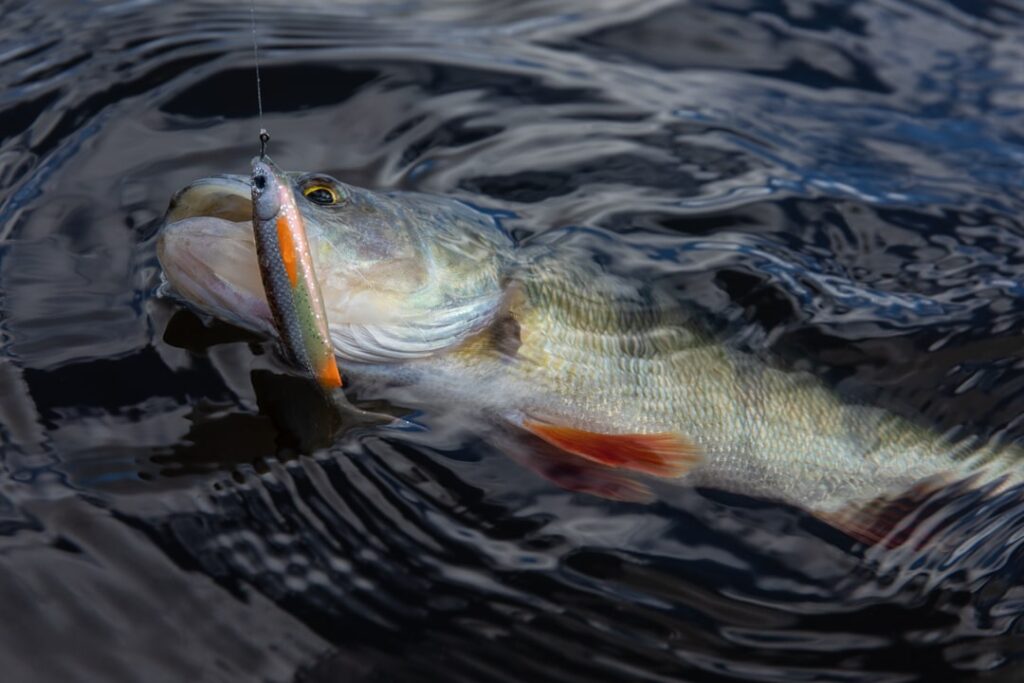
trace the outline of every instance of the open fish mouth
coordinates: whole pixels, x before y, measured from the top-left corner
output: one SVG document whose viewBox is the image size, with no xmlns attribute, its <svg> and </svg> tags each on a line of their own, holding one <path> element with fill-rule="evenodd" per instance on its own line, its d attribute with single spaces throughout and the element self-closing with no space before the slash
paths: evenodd
<svg viewBox="0 0 1024 683">
<path fill-rule="evenodd" d="M 252 227 L 252 206 L 249 179 L 241 176 L 224 175 L 201 179 L 184 188 L 172 198 L 157 243 L 157 255 L 167 279 L 176 292 L 198 308 L 215 317 L 258 332 L 272 334 L 274 328 L 259 271 Z"/>
</svg>

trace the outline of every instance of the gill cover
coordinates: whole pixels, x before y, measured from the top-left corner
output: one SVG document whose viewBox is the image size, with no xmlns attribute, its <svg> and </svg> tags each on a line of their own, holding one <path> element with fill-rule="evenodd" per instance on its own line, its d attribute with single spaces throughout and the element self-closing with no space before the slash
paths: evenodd
<svg viewBox="0 0 1024 683">
<path fill-rule="evenodd" d="M 314 254 L 330 321 L 330 335 L 339 356 L 347 360 L 370 363 L 398 362 L 427 356 L 455 347 L 492 324 L 504 298 L 503 287 L 513 252 L 512 240 L 489 217 L 457 201 L 413 193 L 378 193 L 351 186 L 321 174 L 296 179 L 297 195 L 315 247 Z M 330 202 L 326 193 L 318 204 L 315 193 L 329 192 L 338 199 Z"/>
</svg>

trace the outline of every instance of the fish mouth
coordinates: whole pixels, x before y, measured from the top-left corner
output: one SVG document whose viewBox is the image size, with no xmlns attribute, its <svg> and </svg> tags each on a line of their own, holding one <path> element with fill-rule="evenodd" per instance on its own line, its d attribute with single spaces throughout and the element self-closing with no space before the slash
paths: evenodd
<svg viewBox="0 0 1024 683">
<path fill-rule="evenodd" d="M 185 187 L 172 198 L 157 243 L 157 256 L 169 283 L 177 293 L 197 308 L 218 318 L 261 333 L 273 334 L 274 327 L 258 267 L 252 224 L 252 205 L 249 179 L 241 176 L 225 175 L 201 179 Z"/>
</svg>

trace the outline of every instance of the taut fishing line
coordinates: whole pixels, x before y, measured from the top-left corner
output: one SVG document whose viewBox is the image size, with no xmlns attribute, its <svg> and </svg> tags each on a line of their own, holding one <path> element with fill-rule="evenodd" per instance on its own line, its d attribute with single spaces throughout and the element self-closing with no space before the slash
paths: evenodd
<svg viewBox="0 0 1024 683">
<path fill-rule="evenodd" d="M 257 36 L 256 13 L 256 5 L 255 0 L 252 0 L 250 7 L 251 11 L 251 23 L 256 82 L 256 88 L 258 111 L 258 118 L 260 126 L 259 138 L 260 142 L 260 155 L 262 159 L 266 156 L 266 148 L 270 138 L 269 132 L 263 126 L 263 111 L 258 47 Z"/>
</svg>

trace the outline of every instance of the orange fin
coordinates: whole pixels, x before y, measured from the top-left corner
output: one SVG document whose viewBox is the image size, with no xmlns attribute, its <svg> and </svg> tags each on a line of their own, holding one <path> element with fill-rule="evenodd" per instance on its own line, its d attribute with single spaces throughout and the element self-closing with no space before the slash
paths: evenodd
<svg viewBox="0 0 1024 683">
<path fill-rule="evenodd" d="M 522 427 L 552 445 L 574 455 L 613 468 L 625 469 L 668 478 L 677 477 L 685 473 L 701 460 L 702 456 L 698 448 L 678 434 L 667 432 L 648 434 L 612 434 L 598 433 L 536 421 L 527 418 L 523 420 Z"/>
<path fill-rule="evenodd" d="M 919 547 L 955 520 L 945 516 L 951 503 L 971 495 L 986 498 L 1002 488 L 1005 480 L 1000 478 L 980 487 L 978 475 L 971 475 L 964 479 L 952 482 L 941 476 L 929 477 L 896 496 L 877 498 L 863 505 L 854 506 L 832 513 L 818 514 L 822 520 L 867 546 L 881 546 L 892 550 L 911 541 Z"/>
<path fill-rule="evenodd" d="M 563 451 L 551 449 L 549 454 L 532 453 L 524 457 L 520 456 L 517 460 L 545 479 L 569 491 L 583 493 L 614 501 L 648 504 L 657 499 L 650 488 L 626 475 L 610 469 L 580 459 Z"/>
</svg>

